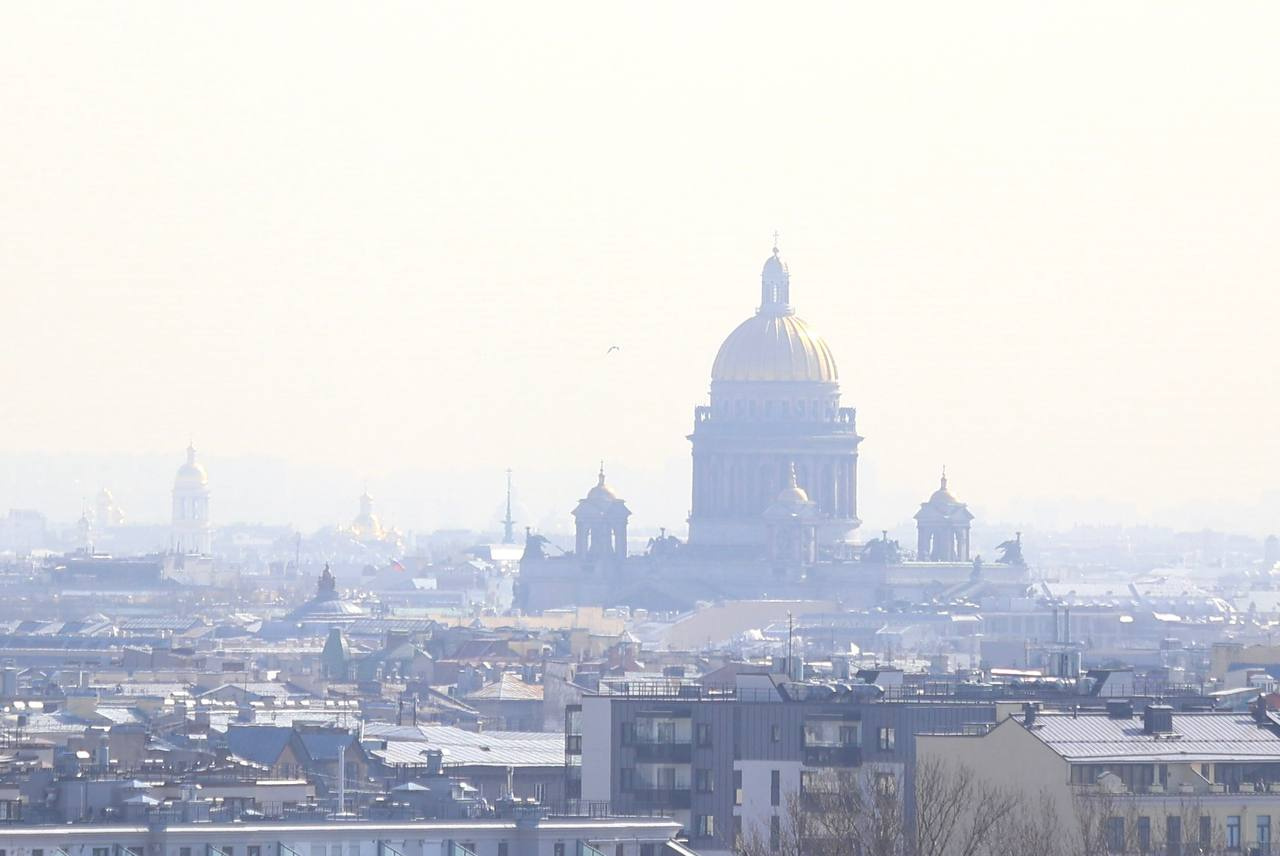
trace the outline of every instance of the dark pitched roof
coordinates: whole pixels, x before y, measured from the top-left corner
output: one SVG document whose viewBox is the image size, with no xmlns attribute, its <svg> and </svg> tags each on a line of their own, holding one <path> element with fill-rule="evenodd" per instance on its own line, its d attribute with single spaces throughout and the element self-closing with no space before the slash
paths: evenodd
<svg viewBox="0 0 1280 856">
<path fill-rule="evenodd" d="M 254 725 L 232 725 L 227 729 L 227 749 L 236 756 L 254 763 L 270 766 L 276 763 L 294 736 L 294 731 L 291 727 Z"/>
<path fill-rule="evenodd" d="M 343 731 L 317 731 L 311 732 L 305 731 L 299 736 L 309 758 L 314 761 L 337 761 L 339 748 L 345 747 L 348 751 L 348 756 L 352 756 L 352 743 L 358 744 L 353 734 Z"/>
</svg>

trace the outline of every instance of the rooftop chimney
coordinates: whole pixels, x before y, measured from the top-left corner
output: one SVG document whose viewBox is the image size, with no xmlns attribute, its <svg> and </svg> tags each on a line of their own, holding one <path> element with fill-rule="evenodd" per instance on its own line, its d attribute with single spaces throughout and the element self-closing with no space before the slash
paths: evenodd
<svg viewBox="0 0 1280 856">
<path fill-rule="evenodd" d="M 1173 707 L 1166 705 L 1152 704 L 1145 707 L 1143 720 L 1144 724 L 1144 734 L 1168 734 L 1173 732 Z"/>
</svg>

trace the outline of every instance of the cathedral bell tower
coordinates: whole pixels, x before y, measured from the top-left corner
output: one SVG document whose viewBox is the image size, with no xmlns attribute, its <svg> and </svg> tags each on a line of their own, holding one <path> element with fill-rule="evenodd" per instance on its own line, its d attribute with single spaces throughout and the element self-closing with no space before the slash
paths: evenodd
<svg viewBox="0 0 1280 856">
<path fill-rule="evenodd" d="M 172 495 L 171 553 L 211 555 L 212 530 L 209 513 L 209 491 L 207 474 L 203 466 L 196 461 L 196 451 L 193 445 L 188 445 L 186 462 L 177 470 Z"/>
<path fill-rule="evenodd" d="M 920 508 L 915 516 L 918 532 L 917 559 L 923 561 L 970 562 L 970 525 L 973 517 L 966 504 L 959 501 L 949 491 L 945 468 L 940 479 L 940 486 Z"/>
<path fill-rule="evenodd" d="M 573 512 L 576 532 L 575 547 L 575 556 L 584 563 L 615 563 L 625 559 L 627 554 L 627 523 L 631 513 L 624 502 L 607 485 L 602 461 L 597 483 L 579 503 Z"/>
</svg>

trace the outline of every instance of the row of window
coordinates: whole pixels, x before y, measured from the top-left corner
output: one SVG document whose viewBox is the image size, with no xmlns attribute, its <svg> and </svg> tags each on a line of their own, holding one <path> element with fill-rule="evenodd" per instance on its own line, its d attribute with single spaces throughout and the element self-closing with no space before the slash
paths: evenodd
<svg viewBox="0 0 1280 856">
<path fill-rule="evenodd" d="M 637 743 L 654 744 L 676 744 L 687 745 L 688 741 L 687 733 L 681 738 L 680 731 L 674 722 L 660 721 L 647 728 L 638 728 L 636 722 L 629 721 L 620 723 L 620 741 L 622 745 L 633 745 Z M 712 732 L 710 723 L 697 723 L 694 730 L 694 742 L 701 747 L 708 747 L 712 745 Z M 581 753 L 581 735 L 569 735 L 566 745 L 577 746 L 577 752 Z M 569 742 L 573 737 L 577 738 L 576 742 Z"/>
<path fill-rule="evenodd" d="M 622 745 L 633 745 L 639 742 L 665 744 L 681 743 L 674 724 L 660 723 L 650 732 L 640 733 L 633 722 L 621 722 L 620 727 L 620 740 Z M 712 746 L 712 729 L 710 723 L 697 723 L 694 727 L 694 744 L 700 747 Z M 878 739 L 880 750 L 891 751 L 895 748 L 895 730 L 891 727 L 883 727 L 879 729 Z M 838 736 L 840 745 L 857 745 L 858 731 L 855 726 L 840 726 Z M 802 739 L 805 745 L 815 745 L 821 743 L 816 726 L 803 726 Z M 581 735 L 571 735 L 566 739 L 571 752 L 581 753 Z M 782 725 L 772 724 L 770 730 L 770 741 L 776 744 L 782 741 Z"/>
<path fill-rule="evenodd" d="M 1141 816 L 1136 819 L 1132 831 L 1126 829 L 1126 819 L 1122 817 L 1111 817 L 1107 819 L 1105 832 L 1108 850 L 1118 853 L 1127 852 L 1136 848 L 1140 852 L 1150 852 L 1153 848 L 1151 817 Z M 1197 847 L 1209 850 L 1219 843 L 1228 850 L 1240 850 L 1242 846 L 1242 816 L 1232 815 L 1226 817 L 1224 841 L 1214 842 L 1213 818 L 1203 814 L 1199 819 Z M 1166 816 L 1163 848 L 1172 855 L 1181 852 L 1183 841 L 1182 817 L 1175 815 Z M 1268 852 L 1271 844 L 1271 815 L 1258 815 L 1255 819 L 1255 835 L 1254 842 L 1263 853 Z M 1130 831 L 1136 840 L 1130 841 L 1128 835 Z"/>
</svg>

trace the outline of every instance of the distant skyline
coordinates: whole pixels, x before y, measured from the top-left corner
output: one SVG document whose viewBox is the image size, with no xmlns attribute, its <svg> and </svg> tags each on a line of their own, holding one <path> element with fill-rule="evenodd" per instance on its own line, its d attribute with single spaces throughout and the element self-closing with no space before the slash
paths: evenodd
<svg viewBox="0 0 1280 856">
<path fill-rule="evenodd" d="M 689 507 L 689 432 L 719 343 L 758 303 L 759 272 L 777 228 L 798 313 L 826 337 L 839 363 L 843 402 L 858 409 L 863 537 L 908 519 L 947 466 L 955 492 L 987 523 L 1141 523 L 1264 534 L 1280 529 L 1280 351 L 1274 343 L 1280 308 L 1280 110 L 1280 6 L 1009 2 L 923 6 L 718 4 L 378 5 L 175 6 L 160 3 L 9 6 L 0 18 L 0 107 L 10 131 L 0 141 L 0 361 L 7 367 L 0 421 L 0 509 L 37 506 L 56 519 L 107 484 L 134 518 L 165 520 L 171 479 L 190 437 L 209 466 L 214 522 L 255 519 L 308 526 L 349 519 L 366 479 L 387 521 L 406 529 L 483 525 L 502 502 L 506 466 L 532 515 L 568 514 L 602 460 L 642 527 L 681 523 Z"/>
</svg>

